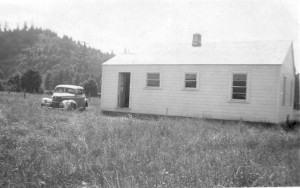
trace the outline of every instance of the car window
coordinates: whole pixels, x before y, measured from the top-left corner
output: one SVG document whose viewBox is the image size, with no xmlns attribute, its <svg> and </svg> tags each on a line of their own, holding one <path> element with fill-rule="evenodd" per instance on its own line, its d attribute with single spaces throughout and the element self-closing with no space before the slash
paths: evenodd
<svg viewBox="0 0 300 188">
<path fill-rule="evenodd" d="M 77 92 L 78 95 L 82 95 L 83 93 L 84 92 L 80 89 L 78 89 Z"/>
<path fill-rule="evenodd" d="M 57 93 L 63 93 L 65 89 L 66 88 L 64 88 L 58 87 L 60 88 L 56 88 L 55 91 Z"/>
<path fill-rule="evenodd" d="M 66 91 L 65 92 L 73 94 L 77 93 L 76 92 L 76 90 L 71 88 L 66 88 Z"/>
</svg>

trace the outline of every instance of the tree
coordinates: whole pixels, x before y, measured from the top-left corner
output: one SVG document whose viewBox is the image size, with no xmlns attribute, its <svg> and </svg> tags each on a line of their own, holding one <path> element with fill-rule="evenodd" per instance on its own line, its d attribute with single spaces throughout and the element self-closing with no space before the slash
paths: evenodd
<svg viewBox="0 0 300 188">
<path fill-rule="evenodd" d="M 7 82 L 9 87 L 11 91 L 20 92 L 21 90 L 21 75 L 20 73 L 16 73 L 15 75 L 9 78 L 8 82 Z"/>
<path fill-rule="evenodd" d="M 84 82 L 84 87 L 86 95 L 94 97 L 97 97 L 97 94 L 98 86 L 95 80 L 94 79 L 90 79 Z"/>
<path fill-rule="evenodd" d="M 102 78 L 100 74 L 96 80 L 98 83 L 98 89 L 99 87 L 98 91 L 101 92 L 101 90 Z"/>
<path fill-rule="evenodd" d="M 27 31 L 28 27 L 26 22 L 24 22 L 23 29 L 21 30 L 26 31 Z"/>
<path fill-rule="evenodd" d="M 7 80 L 15 70 L 20 71 L 31 69 L 36 70 L 42 75 L 46 75 L 47 71 L 51 71 L 53 83 L 60 84 L 69 84 L 74 82 L 75 73 L 84 73 L 77 77 L 76 80 L 77 84 L 89 79 L 93 75 L 95 80 L 101 73 L 101 68 L 100 64 L 111 58 L 111 54 L 102 52 L 99 50 L 88 47 L 84 44 L 78 43 L 68 36 L 60 37 L 55 33 L 50 30 L 45 30 L 29 26 L 25 21 L 23 25 L 19 25 L 20 28 L 10 29 L 7 23 L 2 22 L 0 28 L 0 68 L 3 72 L 3 74 L 0 73 L 0 79 Z M 55 74 L 59 71 L 59 75 Z"/>
<path fill-rule="evenodd" d="M 4 91 L 4 89 L 1 79 L 0 82 L 0 91 Z"/>
<path fill-rule="evenodd" d="M 59 70 L 58 78 L 58 82 L 59 84 L 63 84 L 64 82 L 64 70 L 62 69 Z"/>
<path fill-rule="evenodd" d="M 8 26 L 7 22 L 5 22 L 4 27 L 4 32 L 7 32 L 8 30 Z"/>
<path fill-rule="evenodd" d="M 80 73 L 77 73 L 76 72 L 75 77 L 73 81 L 73 82 L 75 85 L 79 85 L 81 80 Z"/>
<path fill-rule="evenodd" d="M 299 72 L 296 76 L 295 74 L 295 83 L 294 98 L 294 108 L 299 110 L 300 108 L 300 98 L 299 100 L 300 92 L 300 88 L 299 90 L 300 86 L 300 74 Z"/>
<path fill-rule="evenodd" d="M 64 83 L 67 84 L 72 84 L 72 79 L 70 71 L 68 69 L 64 71 L 64 77 L 63 75 Z"/>
<path fill-rule="evenodd" d="M 61 70 L 53 72 L 52 77 L 53 82 L 53 86 L 57 86 L 58 85 L 63 84 L 63 79 L 64 75 L 63 75 L 64 73 L 62 69 Z"/>
<path fill-rule="evenodd" d="M 22 75 L 21 80 L 21 84 L 22 88 L 26 90 L 26 92 L 31 92 L 29 93 L 38 92 L 40 90 L 41 82 L 42 84 L 42 79 L 38 71 L 28 70 Z"/>
<path fill-rule="evenodd" d="M 49 90 L 53 89 L 52 79 L 52 75 L 51 72 L 47 72 L 47 73 L 44 79 L 44 88 L 45 90 Z"/>
<path fill-rule="evenodd" d="M 4 74 L 2 70 L 0 68 L 0 79 L 3 79 L 4 78 Z"/>
</svg>

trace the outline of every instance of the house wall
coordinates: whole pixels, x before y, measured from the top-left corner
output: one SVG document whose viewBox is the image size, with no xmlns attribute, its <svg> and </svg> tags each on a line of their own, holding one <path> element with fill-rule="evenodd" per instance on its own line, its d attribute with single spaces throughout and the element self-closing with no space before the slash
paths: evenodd
<svg viewBox="0 0 300 188">
<path fill-rule="evenodd" d="M 293 46 L 291 45 L 281 67 L 279 71 L 278 84 L 278 102 L 277 106 L 278 112 L 277 122 L 279 123 L 286 122 L 286 121 L 288 117 L 290 121 L 294 119 L 294 113 L 293 109 L 294 101 L 294 97 L 295 77 L 294 58 L 293 55 Z M 285 95 L 284 93 L 284 77 L 286 77 Z M 285 103 L 283 106 L 283 97 L 285 97 Z"/>
<path fill-rule="evenodd" d="M 200 117 L 220 119 L 227 119 L 270 122 L 276 123 L 277 117 L 277 103 L 278 79 L 279 65 L 103 65 L 101 108 L 104 111 L 119 111 L 137 113 L 166 115 Z M 249 77 L 248 86 L 248 102 L 230 102 L 231 90 L 231 81 L 232 73 L 248 73 Z M 118 72 L 131 72 L 130 95 L 130 109 L 117 109 Z M 146 72 L 161 72 L 161 89 L 152 89 L 146 88 Z M 198 72 L 198 90 L 184 90 L 184 72 Z"/>
</svg>

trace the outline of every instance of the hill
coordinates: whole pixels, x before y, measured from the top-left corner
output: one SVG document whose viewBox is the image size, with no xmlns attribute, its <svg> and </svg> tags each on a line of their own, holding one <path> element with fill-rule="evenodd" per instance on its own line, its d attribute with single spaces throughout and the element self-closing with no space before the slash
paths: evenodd
<svg viewBox="0 0 300 188">
<path fill-rule="evenodd" d="M 74 40 L 70 37 L 66 36 L 60 37 L 54 32 L 48 29 L 35 28 L 33 25 L 29 29 L 25 22 L 23 29 L 17 28 L 12 30 L 8 30 L 5 25 L 3 29 L 0 25 L 0 79 L 5 80 L 17 73 L 23 73 L 29 69 L 36 70 L 41 73 L 42 77 L 46 77 L 46 73 L 51 74 L 52 80 L 52 86 L 58 84 L 79 84 L 90 78 L 97 80 L 98 84 L 100 84 L 101 74 L 101 64 L 115 55 L 112 53 L 106 53 L 96 49 L 88 47 L 84 43 Z"/>
</svg>

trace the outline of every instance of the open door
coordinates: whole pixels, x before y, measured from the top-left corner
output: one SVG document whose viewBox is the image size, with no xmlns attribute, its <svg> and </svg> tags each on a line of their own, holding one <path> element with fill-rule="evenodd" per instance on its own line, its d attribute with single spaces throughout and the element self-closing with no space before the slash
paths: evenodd
<svg viewBox="0 0 300 188">
<path fill-rule="evenodd" d="M 118 107 L 121 108 L 129 108 L 129 103 L 130 85 L 130 73 L 126 72 L 121 72 L 123 73 L 119 73 L 118 93 Z"/>
</svg>

